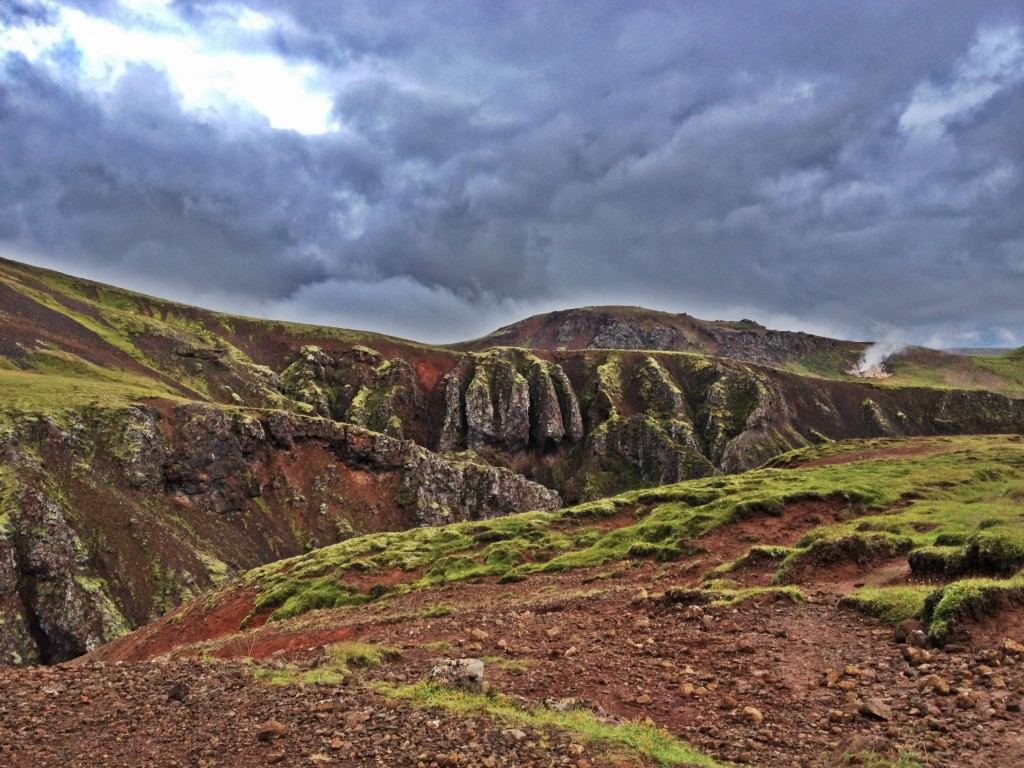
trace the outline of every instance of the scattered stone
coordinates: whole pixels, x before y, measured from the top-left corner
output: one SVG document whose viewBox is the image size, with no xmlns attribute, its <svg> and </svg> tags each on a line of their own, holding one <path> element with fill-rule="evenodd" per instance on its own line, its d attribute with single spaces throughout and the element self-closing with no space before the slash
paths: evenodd
<svg viewBox="0 0 1024 768">
<path fill-rule="evenodd" d="M 885 721 L 889 721 L 893 719 L 893 713 L 890 707 L 878 698 L 872 698 L 864 701 L 860 706 L 858 711 L 863 715 L 870 718 Z"/>
<path fill-rule="evenodd" d="M 470 658 L 446 659 L 433 668 L 430 674 L 430 680 L 438 684 L 461 689 L 474 693 L 483 693 L 484 663 L 480 659 Z"/>
<path fill-rule="evenodd" d="M 742 713 L 745 719 L 746 719 L 754 724 L 759 724 L 763 722 L 764 716 L 757 708 L 750 706 L 743 707 Z"/>
<path fill-rule="evenodd" d="M 287 726 L 280 722 L 272 719 L 259 726 L 257 733 L 257 739 L 262 742 L 266 742 L 282 738 L 287 734 L 288 730 Z"/>
<path fill-rule="evenodd" d="M 927 692 L 931 691 L 944 696 L 949 695 L 951 691 L 949 683 L 937 674 L 931 674 L 921 680 L 918 685 L 918 690 L 922 692 Z"/>
</svg>

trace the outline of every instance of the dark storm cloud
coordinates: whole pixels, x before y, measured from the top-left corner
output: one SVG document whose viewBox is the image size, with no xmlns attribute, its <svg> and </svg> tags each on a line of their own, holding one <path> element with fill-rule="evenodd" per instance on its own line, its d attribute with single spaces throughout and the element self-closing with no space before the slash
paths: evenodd
<svg viewBox="0 0 1024 768">
<path fill-rule="evenodd" d="M 184 109 L 170 75 L 144 63 L 129 67 L 113 89 L 96 92 L 76 75 L 73 55 L 50 63 L 8 54 L 0 78 L 0 242 L 32 249 L 74 272 L 122 273 L 126 282 L 180 298 L 203 297 L 231 309 L 368 327 L 424 338 L 467 338 L 533 309 L 597 302 L 640 303 L 715 317 L 743 313 L 772 323 L 857 337 L 900 331 L 918 341 L 952 342 L 976 332 L 984 343 L 1024 342 L 1024 133 L 1024 16 L 1017 3 L 630 3 L 344 3 L 251 1 L 245 5 L 273 20 L 270 26 L 232 34 L 233 51 L 272 52 L 292 63 L 317 66 L 317 85 L 331 94 L 339 130 L 313 136 L 272 129 L 264 117 L 243 107 L 213 113 Z M 173 5 L 192 30 L 222 29 L 232 7 L 193 0 Z M 0 13 L 2 24 L 53 23 L 54 5 L 21 4 L 34 11 Z M 92 13 L 122 20 L 132 15 L 112 2 L 77 4 Z"/>
</svg>

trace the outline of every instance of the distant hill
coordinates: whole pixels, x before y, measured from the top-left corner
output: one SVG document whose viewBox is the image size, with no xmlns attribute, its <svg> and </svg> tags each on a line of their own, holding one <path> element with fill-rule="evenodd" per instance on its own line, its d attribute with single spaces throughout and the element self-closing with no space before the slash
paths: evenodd
<svg viewBox="0 0 1024 768">
<path fill-rule="evenodd" d="M 637 307 L 608 306 L 571 309 L 537 315 L 504 327 L 485 337 L 453 346 L 459 349 L 480 350 L 495 346 L 506 346 L 545 350 L 623 349 L 692 352 L 780 367 L 801 366 L 812 372 L 825 375 L 841 373 L 855 364 L 868 343 L 837 340 L 805 333 L 772 330 L 752 320 L 726 321 L 705 321 L 686 314 L 674 314 Z"/>
</svg>

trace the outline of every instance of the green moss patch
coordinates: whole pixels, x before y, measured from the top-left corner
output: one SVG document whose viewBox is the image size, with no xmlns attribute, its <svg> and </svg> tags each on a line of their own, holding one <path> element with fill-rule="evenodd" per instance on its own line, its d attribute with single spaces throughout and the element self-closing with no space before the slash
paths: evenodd
<svg viewBox="0 0 1024 768">
<path fill-rule="evenodd" d="M 487 715 L 502 720 L 510 725 L 539 731 L 556 730 L 571 733 L 574 740 L 597 750 L 601 757 L 619 764 L 633 764 L 638 758 L 651 760 L 661 766 L 703 766 L 707 768 L 725 768 L 721 764 L 665 731 L 649 724 L 608 722 L 585 710 L 558 712 L 539 707 L 523 709 L 516 706 L 501 695 L 476 695 L 420 683 L 415 685 L 397 687 L 383 685 L 378 688 L 384 694 L 408 701 L 417 707 L 441 708 L 464 715 Z"/>
<path fill-rule="evenodd" d="M 786 514 L 789 506 L 809 502 L 824 504 L 830 515 L 788 548 L 754 547 L 743 557 L 708 574 L 713 578 L 754 559 L 777 563 L 776 584 L 799 582 L 802 570 L 854 563 L 867 565 L 944 546 L 963 551 L 970 562 L 992 561 L 1009 570 L 1017 563 L 1015 528 L 1019 522 L 1019 495 L 1024 479 L 1024 442 L 1008 436 L 920 440 L 921 454 L 787 469 L 767 468 L 740 475 L 709 478 L 627 494 L 553 512 L 534 512 L 476 522 L 359 537 L 250 572 L 243 583 L 256 589 L 255 613 L 271 611 L 274 620 L 296 616 L 313 609 L 352 606 L 413 590 L 459 581 L 492 577 L 505 584 L 528 579 L 534 573 L 589 568 L 644 558 L 670 560 L 700 552 L 702 536 L 740 520 Z M 367 576 L 397 570 L 406 575 L 376 589 L 366 587 Z M 840 455 L 840 446 L 817 447 L 807 451 Z M 345 577 L 351 568 L 359 570 L 361 588 Z M 853 441 L 844 450 L 862 452 L 867 441 Z M 619 527 L 602 525 L 614 517 Z"/>
</svg>

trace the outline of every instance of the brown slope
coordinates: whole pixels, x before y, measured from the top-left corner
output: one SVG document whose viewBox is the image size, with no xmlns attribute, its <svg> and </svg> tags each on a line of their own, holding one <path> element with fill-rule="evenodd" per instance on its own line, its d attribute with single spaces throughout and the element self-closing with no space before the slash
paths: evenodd
<svg viewBox="0 0 1024 768">
<path fill-rule="evenodd" d="M 618 349 L 696 352 L 769 365 L 781 365 L 820 355 L 853 364 L 866 344 L 836 340 L 804 333 L 771 330 L 751 320 L 732 321 L 705 321 L 683 313 L 675 314 L 638 307 L 603 306 L 563 310 L 534 316 L 502 328 L 483 338 L 454 345 L 453 348 L 479 351 L 494 346 L 509 346 L 543 350 Z"/>
<path fill-rule="evenodd" d="M 868 523 L 907 508 L 910 498 L 886 507 L 864 509 L 838 493 L 816 498 L 793 497 L 775 516 L 734 519 L 696 539 L 694 551 L 667 562 L 633 554 L 620 562 L 530 574 L 526 580 L 503 584 L 491 575 L 395 594 L 373 604 L 304 614 L 291 620 L 265 622 L 269 610 L 256 609 L 244 632 L 235 631 L 256 604 L 249 584 L 267 590 L 277 581 L 269 578 L 218 592 L 100 650 L 92 659 L 137 662 L 165 655 L 175 659 L 256 657 L 274 669 L 317 670 L 334 643 L 358 641 L 399 648 L 401 656 L 350 678 L 348 688 L 419 681 L 445 655 L 486 658 L 486 677 L 495 689 L 529 706 L 558 705 L 564 698 L 630 722 L 649 720 L 722 760 L 768 766 L 847 764 L 843 754 L 868 749 L 893 762 L 899 749 L 932 755 L 932 766 L 1019 766 L 1024 746 L 1016 736 L 1024 722 L 1019 701 L 1024 682 L 1019 646 L 999 643 L 1003 637 L 1023 640 L 1018 604 L 1004 612 L 1016 621 L 971 626 L 973 642 L 914 652 L 893 628 L 847 608 L 841 599 L 862 582 L 872 586 L 906 582 L 906 556 L 899 571 L 892 559 L 835 558 L 790 574 L 806 594 L 806 601 L 767 591 L 735 605 L 708 605 L 709 593 L 696 589 L 720 562 L 732 560 L 755 543 L 762 547 L 793 546 L 810 530 L 855 516 Z M 603 531 L 620 531 L 658 512 L 650 506 L 691 497 L 678 488 L 616 500 L 612 516 L 599 518 Z M 366 591 L 372 583 L 413 582 L 421 573 L 392 573 L 348 569 L 333 576 Z M 727 575 L 741 587 L 768 587 L 777 564 L 751 561 Z M 978 456 L 986 444 L 1013 452 L 998 460 L 1019 474 L 1020 442 L 1007 437 L 976 442 Z M 941 456 L 958 449 L 945 440 L 917 442 L 915 456 Z M 908 460 L 907 454 L 864 454 L 873 444 L 850 445 L 855 461 Z M 921 683 L 934 674 L 957 688 L 946 696 Z M 480 527 L 473 532 L 480 546 L 505 541 Z M 583 531 L 591 518 L 570 519 L 563 532 Z M 300 560 L 287 565 L 296 573 L 309 563 Z"/>
</svg>

